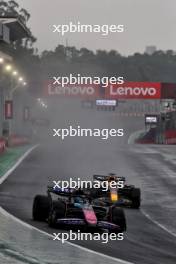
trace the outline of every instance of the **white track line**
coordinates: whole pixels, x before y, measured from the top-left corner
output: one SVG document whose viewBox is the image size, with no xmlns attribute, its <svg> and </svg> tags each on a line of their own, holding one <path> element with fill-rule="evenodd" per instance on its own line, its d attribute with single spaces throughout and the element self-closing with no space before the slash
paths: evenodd
<svg viewBox="0 0 176 264">
<path fill-rule="evenodd" d="M 23 156 L 19 158 L 17 162 L 16 162 L 14 166 L 11 166 L 13 167 L 9 169 L 0 179 L 0 184 L 2 184 L 7 178 L 20 164 L 35 148 L 39 145 L 36 145 L 32 147 L 27 151 L 26 150 L 25 154 L 21 155 Z"/>
<path fill-rule="evenodd" d="M 6 217 L 13 220 L 22 225 L 25 227 L 29 228 L 31 230 L 35 230 L 44 235 L 49 237 L 53 239 L 55 237 L 49 233 L 46 232 L 27 223 L 17 218 L 6 211 L 1 207 L 0 208 L 0 213 L 2 214 Z M 122 260 L 117 258 L 111 257 L 102 253 L 97 252 L 93 250 L 85 248 L 85 247 L 76 244 L 70 243 L 72 242 L 64 241 L 66 242 L 64 243 L 77 248 L 83 250 L 92 254 L 95 254 L 101 257 L 108 258 L 106 259 L 112 260 L 120 264 L 134 264 L 134 263 Z"/>
<path fill-rule="evenodd" d="M 156 225 L 171 235 L 175 237 L 176 237 L 176 233 L 175 233 L 167 228 L 163 225 L 159 223 L 159 222 L 155 220 L 147 213 L 143 210 L 140 210 L 143 215 Z"/>
<path fill-rule="evenodd" d="M 6 217 L 13 220 L 22 225 L 25 227 L 29 228 L 31 230 L 35 230 L 39 232 L 44 235 L 49 236 L 47 237 L 53 238 L 53 235 L 52 235 L 33 226 L 21 220 L 9 213 L 1 207 L 0 208 L 0 213 L 4 215 Z M 102 253 L 97 252 L 93 250 L 88 249 L 82 246 L 77 245 L 67 241 L 65 243 L 69 245 L 77 248 L 81 250 L 83 250 L 92 254 L 99 255 L 97 256 L 103 257 L 107 259 L 112 260 L 120 264 L 134 264 L 134 263 L 126 261 L 106 255 Z M 26 152 L 17 162 L 11 169 L 6 172 L 4 176 L 2 176 L 0 180 L 0 184 L 2 184 L 7 178 L 20 164 L 38 145 L 35 145 Z"/>
<path fill-rule="evenodd" d="M 128 140 L 128 144 L 134 144 L 136 139 L 138 139 L 141 134 L 145 132 L 145 130 L 138 130 L 134 132 L 129 136 Z"/>
</svg>

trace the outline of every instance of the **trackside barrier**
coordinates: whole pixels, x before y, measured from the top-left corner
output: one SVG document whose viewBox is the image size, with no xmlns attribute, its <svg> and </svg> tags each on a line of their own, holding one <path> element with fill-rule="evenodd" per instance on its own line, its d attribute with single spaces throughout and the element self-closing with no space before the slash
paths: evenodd
<svg viewBox="0 0 176 264">
<path fill-rule="evenodd" d="M 8 139 L 8 146 L 10 147 L 19 146 L 27 144 L 31 143 L 30 142 L 29 138 L 25 136 L 13 135 L 11 135 Z"/>
<path fill-rule="evenodd" d="M 167 130 L 165 133 L 165 143 L 168 144 L 176 144 L 176 130 Z"/>
<path fill-rule="evenodd" d="M 136 143 L 143 144 L 155 144 L 156 142 L 156 129 L 154 128 L 152 128 L 144 134 L 139 138 L 136 140 Z"/>
<path fill-rule="evenodd" d="M 135 112 L 115 112 L 114 114 L 115 116 L 130 117 L 145 117 L 146 113 L 141 113 L 137 112 L 139 113 Z M 157 115 L 159 113 L 157 112 L 152 112 L 149 114 L 153 115 Z"/>
<path fill-rule="evenodd" d="M 152 128 L 140 137 L 138 139 L 137 138 L 135 142 L 141 144 L 154 144 L 156 143 L 156 139 L 155 141 L 157 134 L 155 133 L 157 133 L 155 128 Z M 162 144 L 176 144 L 176 130 L 166 130 L 166 132 L 164 134 L 164 139 L 165 139 Z"/>
<path fill-rule="evenodd" d="M 170 139 L 166 139 L 166 144 L 176 144 L 176 138 L 168 138 Z"/>
</svg>

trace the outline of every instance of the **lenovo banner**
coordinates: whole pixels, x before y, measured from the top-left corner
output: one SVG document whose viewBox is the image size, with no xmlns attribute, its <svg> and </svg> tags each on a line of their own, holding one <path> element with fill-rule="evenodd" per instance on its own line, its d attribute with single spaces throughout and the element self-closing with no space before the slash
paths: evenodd
<svg viewBox="0 0 176 264">
<path fill-rule="evenodd" d="M 93 98 L 101 98 L 113 100 L 122 99 L 160 99 L 161 93 L 161 83 L 145 82 L 127 82 L 123 84 L 110 85 L 107 87 L 103 89 L 103 95 L 102 92 L 102 87 L 99 85 L 68 85 L 64 87 L 47 82 L 45 85 L 44 92 L 45 96 L 49 96 L 70 97 Z"/>
<path fill-rule="evenodd" d="M 60 85 L 55 85 L 49 82 L 45 84 L 45 94 L 46 96 L 50 96 L 69 97 L 82 97 L 95 98 L 99 96 L 99 85 L 67 85 L 64 87 L 63 87 Z"/>
<path fill-rule="evenodd" d="M 106 98 L 115 99 L 160 99 L 161 91 L 161 83 L 143 82 L 127 82 L 121 85 L 110 85 L 106 90 Z"/>
</svg>

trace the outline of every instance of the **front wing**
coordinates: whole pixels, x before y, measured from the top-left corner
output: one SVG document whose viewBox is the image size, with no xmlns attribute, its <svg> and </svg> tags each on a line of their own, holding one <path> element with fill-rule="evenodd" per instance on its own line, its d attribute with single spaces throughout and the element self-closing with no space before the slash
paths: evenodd
<svg viewBox="0 0 176 264">
<path fill-rule="evenodd" d="M 91 225 L 87 224 L 85 220 L 80 218 L 61 218 L 56 220 L 56 224 L 70 226 L 77 226 L 84 227 L 82 226 L 92 227 L 100 229 L 108 229 L 110 231 L 115 230 L 119 230 L 120 232 L 120 226 L 107 221 L 97 221 L 97 224 L 95 225 Z"/>
</svg>

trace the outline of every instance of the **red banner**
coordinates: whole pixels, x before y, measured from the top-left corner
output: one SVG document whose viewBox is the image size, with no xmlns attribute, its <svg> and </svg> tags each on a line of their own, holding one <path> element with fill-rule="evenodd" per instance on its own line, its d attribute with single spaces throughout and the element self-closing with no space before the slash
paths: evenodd
<svg viewBox="0 0 176 264">
<path fill-rule="evenodd" d="M 161 83 L 143 82 L 127 82 L 121 85 L 111 85 L 107 88 L 106 89 L 106 98 L 115 99 L 160 99 L 161 91 Z"/>
<path fill-rule="evenodd" d="M 13 119 L 13 101 L 12 100 L 9 100 L 5 101 L 5 119 Z"/>
<path fill-rule="evenodd" d="M 149 82 L 125 82 L 124 84 L 120 84 L 110 85 L 107 87 L 100 87 L 100 85 L 68 85 L 64 87 L 57 85 L 53 85 L 52 82 L 47 82 L 46 81 L 44 90 L 45 92 L 45 96 L 73 97 L 90 98 L 94 99 L 94 98 L 117 99 L 160 99 L 161 95 L 161 83 Z"/>
</svg>

